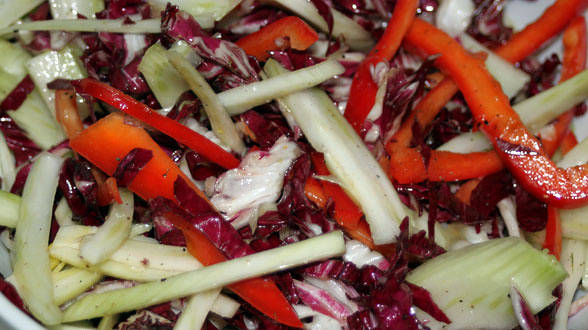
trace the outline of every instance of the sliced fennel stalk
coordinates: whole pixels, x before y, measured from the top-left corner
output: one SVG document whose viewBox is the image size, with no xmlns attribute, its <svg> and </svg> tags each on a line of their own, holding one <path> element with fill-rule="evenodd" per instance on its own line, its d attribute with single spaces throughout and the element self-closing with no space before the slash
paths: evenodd
<svg viewBox="0 0 588 330">
<path fill-rule="evenodd" d="M 370 227 L 373 239 L 376 244 L 385 244 L 393 242 L 399 233 L 399 225 L 405 217 L 413 217 L 412 212 L 403 205 L 391 183 L 386 175 L 362 141 L 338 110 L 325 92 L 315 87 L 301 92 L 294 93 L 278 99 L 283 111 L 295 119 L 313 148 L 320 152 L 324 153 L 326 164 L 331 172 L 362 209 Z M 263 69 L 270 78 L 288 72 L 280 64 L 270 59 Z"/>
<path fill-rule="evenodd" d="M 80 244 L 85 236 L 94 234 L 98 229 L 93 227 L 73 225 L 60 228 L 49 250 L 51 256 L 76 267 L 86 269 L 117 278 L 140 281 L 152 281 L 189 271 L 201 268 L 201 264 L 188 253 L 185 248 L 165 245 L 139 240 L 140 237 L 126 240 L 107 260 L 94 266 L 89 265 L 85 260 L 80 257 Z"/>
<path fill-rule="evenodd" d="M 343 73 L 345 69 L 342 65 L 335 60 L 330 59 L 312 66 L 297 70 L 285 72 L 284 74 L 257 82 L 255 82 L 221 92 L 218 96 L 221 102 L 226 108 L 231 115 L 236 115 L 244 112 L 256 106 L 267 103 L 276 98 L 280 98 L 289 94 L 315 86 L 335 76 Z"/>
<path fill-rule="evenodd" d="M 579 283 L 583 276 L 586 268 L 586 258 L 588 255 L 588 243 L 582 240 L 568 239 L 562 239 L 561 262 L 569 275 L 562 283 L 562 294 L 559 306 L 556 312 L 553 328 L 555 330 L 566 330 L 567 326 L 568 316 L 570 311 L 570 307 Z"/>
<path fill-rule="evenodd" d="M 6 191 L 0 191 L 0 226 L 4 226 L 10 228 L 15 228 L 19 220 L 19 212 L 21 201 L 21 197 Z"/>
<path fill-rule="evenodd" d="M 225 107 L 230 115 L 236 115 L 252 108 L 269 102 L 276 98 L 311 87 L 315 86 L 342 73 L 344 69 L 336 60 L 328 60 L 321 63 L 261 81 L 247 84 L 221 92 L 217 94 L 221 104 Z M 181 94 L 190 88 L 177 70 L 172 66 L 167 57 L 165 48 L 158 43 L 150 47 L 146 52 L 139 66 L 140 71 L 153 91 L 159 103 L 165 108 L 173 107 Z M 172 49 L 186 55 L 186 49 L 177 46 L 177 42 Z M 188 53 L 192 51 L 187 49 Z"/>
<path fill-rule="evenodd" d="M 19 220 L 16 227 L 15 236 L 15 249 L 14 274 L 19 284 L 19 293 L 33 315 L 42 322 L 49 325 L 61 323 L 61 312 L 55 302 L 49 260 L 49 255 L 47 249 L 52 213 L 53 202 L 56 191 L 59 171 L 63 160 L 57 156 L 47 153 L 42 153 L 34 163 L 28 177 L 23 191 L 19 214 Z"/>
<path fill-rule="evenodd" d="M 52 272 L 52 278 L 54 286 L 54 291 L 55 301 L 57 305 L 61 305 L 75 298 L 90 288 L 102 279 L 102 275 L 99 273 L 73 267 L 56 272 Z"/>
<path fill-rule="evenodd" d="M 125 24 L 125 20 L 121 19 L 108 19 L 104 20 L 92 19 L 56 19 L 54 20 L 45 20 L 26 22 L 0 29 L 0 36 L 9 36 L 13 33 L 21 31 L 56 31 L 79 32 L 99 32 L 122 33 L 161 33 L 160 19 L 151 19 L 139 20 L 132 24 Z"/>
<path fill-rule="evenodd" d="M 7 114 L 15 121 L 17 125 L 25 131 L 26 135 L 40 147 L 46 150 L 56 145 L 66 139 L 65 133 L 50 111 L 47 107 L 42 97 L 37 89 L 30 93 L 22 104 L 17 110 L 11 111 L 7 111 Z"/>
<path fill-rule="evenodd" d="M 588 70 L 585 70 L 575 76 L 547 90 L 514 105 L 513 108 L 523 122 L 531 132 L 536 133 L 542 128 L 560 115 L 588 98 Z M 491 148 L 491 144 L 481 132 L 462 134 L 441 146 L 436 150 L 441 150 L 465 153 L 481 151 Z"/>
<path fill-rule="evenodd" d="M 97 229 L 96 233 L 85 237 L 80 246 L 80 256 L 86 261 L 93 265 L 97 264 L 109 258 L 126 240 L 130 236 L 134 206 L 133 193 L 126 189 L 120 189 L 119 191 L 122 202 L 121 204 L 116 203 L 112 205 L 109 213 L 104 223 Z"/>
<path fill-rule="evenodd" d="M 517 68 L 513 65 L 492 52 L 477 41 L 472 37 L 464 33 L 459 36 L 462 45 L 471 52 L 483 52 L 488 55 L 484 63 L 491 74 L 500 84 L 504 92 L 508 97 L 509 99 L 515 96 L 530 80 L 530 76 L 522 70 Z"/>
<path fill-rule="evenodd" d="M 156 281 L 138 285 L 134 287 L 101 293 L 90 294 L 80 299 L 65 310 L 63 321 L 67 322 L 86 319 L 138 309 L 197 293 L 220 287 L 249 278 L 256 277 L 325 259 L 342 255 L 346 251 L 342 232 L 335 231 L 295 243 L 219 263 L 197 270 L 170 277 L 163 281 Z"/>
<path fill-rule="evenodd" d="M 50 7 L 53 20 L 54 19 L 62 19 L 66 18 L 71 19 L 77 19 L 79 13 L 87 18 L 91 18 L 95 17 L 95 13 L 99 12 L 105 9 L 104 0 L 49 0 Z"/>
<path fill-rule="evenodd" d="M 0 28 L 5 27 L 16 21 L 29 12 L 44 2 L 43 0 L 0 0 Z"/>
<path fill-rule="evenodd" d="M 86 72 L 79 59 L 82 50 L 69 46 L 59 51 L 49 51 L 41 54 L 31 59 L 27 63 L 28 72 L 41 94 L 52 116 L 55 117 L 55 91 L 48 89 L 47 84 L 58 78 L 65 79 L 80 79 L 86 77 Z M 80 95 L 78 97 L 78 105 L 85 106 L 78 108 L 83 119 L 88 112 L 87 105 Z"/>
<path fill-rule="evenodd" d="M 190 62 L 181 55 L 172 50 L 167 52 L 168 59 L 188 84 L 193 92 L 198 96 L 209 119 L 212 129 L 224 145 L 228 146 L 233 151 L 241 155 L 245 154 L 246 148 L 244 143 L 240 136 L 234 123 L 212 88 L 201 74 L 194 68 Z"/>
<path fill-rule="evenodd" d="M 143 75 L 158 101 L 163 108 L 172 108 L 182 93 L 190 89 L 189 85 L 185 81 L 171 64 L 167 57 L 167 51 L 160 43 L 156 43 L 147 49 L 139 65 L 139 70 Z"/>
<path fill-rule="evenodd" d="M 555 258 L 543 251 L 537 250 L 520 238 L 508 237 L 468 246 L 461 249 L 448 252 L 426 262 L 408 274 L 406 280 L 427 289 L 435 302 L 453 322 L 443 329 L 510 329 L 517 325 L 509 293 L 512 285 L 517 288 L 528 303 L 533 313 L 537 313 L 555 300 L 551 293 L 555 287 L 565 279 L 567 273 Z"/>
<path fill-rule="evenodd" d="M 13 154 L 8 145 L 4 135 L 1 131 L 0 134 L 0 173 L 2 180 L 1 189 L 4 191 L 10 191 L 16 177 L 16 168 L 15 159 Z"/>
</svg>

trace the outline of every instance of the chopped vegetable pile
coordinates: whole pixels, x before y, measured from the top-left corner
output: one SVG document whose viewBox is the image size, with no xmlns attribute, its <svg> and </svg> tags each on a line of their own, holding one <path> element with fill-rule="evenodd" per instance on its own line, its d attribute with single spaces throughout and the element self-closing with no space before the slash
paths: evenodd
<svg viewBox="0 0 588 330">
<path fill-rule="evenodd" d="M 24 313 L 15 324 L 8 312 L 0 311 L 0 318 L 17 327 L 77 327 L 85 329 L 526 329 L 588 329 L 588 141 L 583 130 L 588 94 L 586 0 L 554 0 L 531 24 L 512 24 L 506 11 L 517 2 L 499 0 L 24 0 L 0 2 L 0 290 L 8 301 Z"/>
</svg>

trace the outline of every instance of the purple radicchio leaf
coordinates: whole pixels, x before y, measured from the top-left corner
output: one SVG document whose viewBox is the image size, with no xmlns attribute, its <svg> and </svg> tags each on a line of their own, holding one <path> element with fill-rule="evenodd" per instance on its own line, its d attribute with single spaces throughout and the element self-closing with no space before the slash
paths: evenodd
<svg viewBox="0 0 588 330">
<path fill-rule="evenodd" d="M 186 160 L 191 174 L 193 179 L 201 181 L 213 176 L 218 176 L 224 172 L 224 169 L 216 164 L 210 162 L 205 158 L 199 154 L 192 151 L 188 151 L 185 155 Z"/>
<path fill-rule="evenodd" d="M 539 231 L 545 228 L 547 221 L 547 205 L 537 199 L 521 187 L 518 184 L 515 189 L 516 213 L 520 228 L 526 231 L 533 232 Z"/>
<path fill-rule="evenodd" d="M 311 0 L 311 1 L 316 8 L 320 16 L 324 19 L 327 24 L 329 34 L 329 36 L 332 32 L 334 21 L 333 16 L 329 5 L 323 0 Z"/>
<path fill-rule="evenodd" d="M 437 306 L 433 300 L 430 293 L 425 289 L 416 285 L 409 283 L 407 283 L 412 292 L 413 296 L 413 302 L 415 306 L 421 309 L 439 321 L 449 324 L 451 323 L 450 319 L 446 316 L 444 312 Z"/>
<path fill-rule="evenodd" d="M 30 315 L 26 309 L 22 300 L 14 286 L 10 283 L 6 281 L 0 276 L 0 292 L 15 306 L 25 313 Z"/>
<path fill-rule="evenodd" d="M 204 58 L 211 60 L 237 74 L 248 82 L 259 80 L 257 73 L 251 64 L 248 55 L 240 48 L 231 42 L 220 39 L 213 38 L 207 35 L 193 17 L 183 11 L 179 11 L 175 6 L 168 5 L 162 17 L 162 32 L 173 40 L 184 40 L 192 47 L 197 54 Z"/>
<path fill-rule="evenodd" d="M 8 95 L 0 105 L 0 129 L 5 137 L 8 146 L 15 156 L 16 167 L 30 160 L 40 152 L 40 148 L 31 140 L 26 135 L 22 130 L 6 112 L 10 110 L 17 110 L 22 104 L 35 87 L 34 83 L 29 76 L 26 76 Z"/>
<path fill-rule="evenodd" d="M 255 111 L 251 110 L 240 115 L 240 119 L 253 133 L 255 137 L 255 140 L 262 150 L 269 150 L 281 136 L 285 135 L 289 137 L 293 136 L 293 132 L 289 128 L 287 123 L 282 116 L 270 113 L 263 115 Z"/>
<path fill-rule="evenodd" d="M 248 244 L 243 241 L 236 229 L 217 212 L 201 197 L 192 189 L 188 185 L 182 178 L 178 177 L 174 183 L 174 193 L 179 205 L 191 214 L 186 218 L 193 226 L 199 230 L 220 250 L 229 258 L 236 258 L 251 254 L 255 252 Z"/>
<path fill-rule="evenodd" d="M 542 328 L 539 324 L 538 318 L 532 312 L 527 302 L 516 287 L 511 286 L 510 291 L 510 296 L 514 312 L 519 325 L 522 330 L 541 330 Z"/>
<path fill-rule="evenodd" d="M 512 34 L 512 29 L 507 27 L 503 23 L 503 10 L 505 6 L 505 0 L 475 0 L 474 2 L 476 6 L 472 21 L 466 32 L 471 35 L 487 47 L 494 48 L 506 42 Z"/>
<path fill-rule="evenodd" d="M 129 185 L 139 173 L 148 162 L 152 159 L 153 155 L 152 151 L 150 150 L 139 148 L 134 148 L 120 161 L 113 175 L 117 182 L 120 187 L 125 187 Z"/>
<path fill-rule="evenodd" d="M 298 296 L 304 304 L 312 308 L 313 310 L 331 317 L 337 320 L 341 323 L 344 323 L 347 317 L 351 316 L 354 312 L 350 307 L 336 299 L 326 291 L 307 283 L 304 281 L 294 280 L 294 283 L 296 290 Z"/>
<path fill-rule="evenodd" d="M 83 163 L 72 158 L 69 158 L 63 163 L 58 182 L 58 186 L 72 211 L 76 215 L 81 216 L 85 216 L 89 214 L 97 204 L 97 184 L 93 176 L 90 171 L 90 167 L 87 163 Z"/>
<path fill-rule="evenodd" d="M 22 104 L 31 92 L 35 89 L 35 85 L 29 75 L 28 75 L 19 82 L 19 83 L 5 98 L 0 105 L 0 109 L 3 111 L 13 110 L 17 110 Z"/>
<path fill-rule="evenodd" d="M 488 217 L 496 208 L 498 202 L 513 193 L 512 184 L 512 179 L 510 175 L 507 171 L 502 171 L 484 177 L 472 192 L 470 201 L 470 205 L 476 209 L 479 213 L 485 217 Z"/>
</svg>

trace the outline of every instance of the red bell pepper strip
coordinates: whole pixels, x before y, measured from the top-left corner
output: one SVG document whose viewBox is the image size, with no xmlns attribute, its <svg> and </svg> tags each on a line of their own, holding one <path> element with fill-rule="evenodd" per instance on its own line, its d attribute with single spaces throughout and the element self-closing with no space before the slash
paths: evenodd
<svg viewBox="0 0 588 330">
<path fill-rule="evenodd" d="M 305 50 L 318 40 L 318 36 L 317 32 L 301 19 L 295 16 L 288 16 L 271 23 L 257 31 L 246 36 L 236 41 L 236 44 L 244 50 L 249 55 L 255 56 L 260 61 L 265 61 L 269 56 L 269 51 L 276 50 L 282 50 L 290 47 L 297 50 Z M 288 41 L 282 40 L 288 37 Z"/>
<path fill-rule="evenodd" d="M 305 183 L 305 195 L 308 199 L 316 204 L 320 208 L 324 208 L 327 203 L 327 197 L 321 184 L 318 180 L 310 176 Z"/>
<path fill-rule="evenodd" d="M 578 142 L 575 135 L 572 131 L 568 131 L 568 133 L 564 138 L 560 146 L 561 150 L 564 155 L 567 153 L 578 144 Z"/>
<path fill-rule="evenodd" d="M 375 103 L 375 99 L 378 88 L 378 84 L 373 77 L 372 72 L 377 64 L 381 62 L 386 63 L 390 61 L 396 52 L 400 45 L 405 33 L 414 19 L 419 2 L 416 0 L 398 0 L 395 5 L 393 13 L 385 31 L 381 38 L 360 65 L 355 74 L 352 83 L 348 101 L 344 115 L 347 120 L 353 127 L 358 134 L 363 134 L 364 122 L 367 116 Z"/>
<path fill-rule="evenodd" d="M 455 194 L 455 197 L 465 204 L 470 205 L 471 201 L 471 197 L 472 193 L 481 181 L 480 179 L 473 179 L 467 181 L 463 183 Z"/>
<path fill-rule="evenodd" d="M 67 136 L 71 139 L 80 134 L 83 129 L 83 125 L 78 111 L 75 92 L 72 90 L 55 90 L 55 99 L 56 119 L 61 124 L 65 131 Z"/>
<path fill-rule="evenodd" d="M 105 102 L 131 116 L 149 125 L 174 139 L 178 142 L 185 145 L 203 156 L 209 160 L 227 169 L 234 168 L 239 165 L 239 160 L 231 154 L 220 147 L 203 136 L 172 119 L 161 115 L 142 103 L 114 88 L 104 83 L 88 78 L 79 80 L 75 80 L 71 82 L 77 92 L 89 95 Z"/>
<path fill-rule="evenodd" d="M 137 175 L 129 185 L 129 189 L 146 200 L 160 196 L 174 200 L 173 183 L 179 175 L 187 182 L 191 182 L 165 152 L 149 135 L 144 129 L 125 122 L 125 118 L 119 114 L 113 113 L 95 123 L 84 130 L 80 134 L 69 141 L 71 148 L 107 174 L 113 175 L 120 161 L 134 148 L 140 148 L 152 151 L 153 157 Z M 206 196 L 193 185 L 192 186 L 202 197 Z"/>
<path fill-rule="evenodd" d="M 435 64 L 451 75 L 463 94 L 477 123 L 493 144 L 495 150 L 512 174 L 526 190 L 540 200 L 559 208 L 568 208 L 579 207 L 588 203 L 588 166 L 582 165 L 566 169 L 560 169 L 551 161 L 542 148 L 540 143 L 526 128 L 510 104 L 499 85 L 480 62 L 470 55 L 459 43 L 442 31 L 420 19 L 416 19 L 405 36 L 405 42 L 427 54 L 441 54 Z"/>
<path fill-rule="evenodd" d="M 548 249 L 550 254 L 554 255 L 559 261 L 562 247 L 562 234 L 561 221 L 558 209 L 552 206 L 548 206 L 547 213 L 548 211 L 548 217 L 546 227 L 546 234 L 544 243 L 542 247 Z"/>
<path fill-rule="evenodd" d="M 274 282 L 266 278 L 254 278 L 229 285 L 227 288 L 234 292 L 257 309 L 277 321 L 291 327 L 302 328 L 303 325 L 296 315 L 292 307 Z M 168 213 L 163 216 L 182 231 L 185 237 L 188 250 L 193 256 L 206 266 L 225 261 L 226 257 L 215 247 L 210 242 L 202 233 L 181 217 L 173 213 Z"/>
<path fill-rule="evenodd" d="M 482 152 L 467 154 L 462 154 L 431 150 L 428 162 L 418 149 L 409 147 L 411 142 L 414 125 L 425 127 L 431 122 L 446 103 L 450 100 L 457 90 L 455 83 L 449 78 L 445 78 L 436 86 L 420 101 L 395 135 L 387 144 L 386 149 L 390 156 L 389 169 L 389 175 L 400 184 L 421 182 L 426 180 L 435 181 L 449 181 L 470 179 L 493 173 L 500 170 L 503 166 L 501 161 L 494 152 Z"/>
<path fill-rule="evenodd" d="M 362 211 L 340 186 L 334 183 L 324 181 L 321 182 L 326 196 L 332 199 L 334 204 L 334 215 L 337 222 L 346 228 L 353 230 L 357 227 L 363 215 Z M 331 175 L 324 161 L 323 155 L 319 153 L 313 153 L 311 157 L 313 165 L 318 175 L 326 176 Z"/>
<path fill-rule="evenodd" d="M 560 83 L 572 77 L 582 71 L 586 68 L 587 54 L 587 39 L 586 22 L 583 16 L 578 16 L 573 20 L 565 30 L 563 36 L 563 53 L 562 70 Z M 574 108 L 560 115 L 552 126 L 552 132 L 546 136 L 541 135 L 539 136 L 543 144 L 544 149 L 548 155 L 553 155 L 566 136 L 574 135 L 569 129 L 571 123 L 574 116 Z"/>
<path fill-rule="evenodd" d="M 551 38 L 561 31 L 571 20 L 585 9 L 588 3 L 586 0 L 557 0 L 553 5 L 548 8 L 539 19 L 525 27 L 524 29 L 514 34 L 506 44 L 495 49 L 494 52 L 506 60 L 513 63 L 521 60 L 530 55 L 543 44 L 544 41 Z"/>
</svg>

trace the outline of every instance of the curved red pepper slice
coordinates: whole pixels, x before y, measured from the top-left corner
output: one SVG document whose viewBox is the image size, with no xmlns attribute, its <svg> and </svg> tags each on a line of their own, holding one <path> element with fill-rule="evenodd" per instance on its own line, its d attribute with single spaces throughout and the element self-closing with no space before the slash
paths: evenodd
<svg viewBox="0 0 588 330">
<path fill-rule="evenodd" d="M 414 19 L 419 2 L 416 0 L 400 0 L 396 2 L 393 14 L 383 35 L 376 45 L 370 52 L 360 65 L 353 79 L 348 101 L 344 115 L 347 120 L 353 127 L 357 133 L 361 135 L 364 127 L 364 121 L 375 103 L 375 99 L 378 88 L 378 84 L 373 79 L 372 72 L 377 64 L 381 62 L 387 63 L 393 57 L 400 45 L 405 33 Z"/>
<path fill-rule="evenodd" d="M 149 125 L 167 135 L 173 138 L 178 142 L 197 152 L 209 160 L 227 169 L 234 168 L 239 165 L 239 160 L 223 149 L 203 136 L 172 119 L 159 114 L 147 106 L 118 90 L 104 83 L 88 78 L 78 80 L 73 80 L 72 84 L 77 92 L 89 95 L 105 102 L 131 116 Z"/>
<path fill-rule="evenodd" d="M 269 56 L 269 51 L 283 49 L 290 47 L 297 50 L 305 50 L 318 40 L 318 33 L 313 29 L 300 18 L 293 16 L 288 16 L 271 23 L 257 31 L 246 36 L 236 41 L 236 44 L 244 50 L 249 55 L 255 56 L 260 61 L 265 61 Z M 280 45 L 280 39 L 287 37 L 289 42 L 284 42 L 284 45 Z"/>
<path fill-rule="evenodd" d="M 571 208 L 588 204 L 588 166 L 583 165 L 561 170 L 551 161 L 542 148 L 540 143 L 526 128 L 510 105 L 509 101 L 502 91 L 500 86 L 491 76 L 480 62 L 469 54 L 459 43 L 442 31 L 420 19 L 416 19 L 405 37 L 405 42 L 429 55 L 436 54 L 441 55 L 436 62 L 438 66 L 450 74 L 462 92 L 480 129 L 486 134 L 493 144 L 497 153 L 516 179 L 522 184 L 524 188 L 540 200 L 559 208 Z"/>
<path fill-rule="evenodd" d="M 530 55 L 543 44 L 544 41 L 549 39 L 554 36 L 566 26 L 573 18 L 584 10 L 588 4 L 587 0 L 557 0 L 553 5 L 546 9 L 542 16 L 537 20 L 527 26 L 522 30 L 514 34 L 508 42 L 502 46 L 493 51 L 498 55 L 512 63 L 520 61 Z"/>
</svg>

